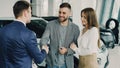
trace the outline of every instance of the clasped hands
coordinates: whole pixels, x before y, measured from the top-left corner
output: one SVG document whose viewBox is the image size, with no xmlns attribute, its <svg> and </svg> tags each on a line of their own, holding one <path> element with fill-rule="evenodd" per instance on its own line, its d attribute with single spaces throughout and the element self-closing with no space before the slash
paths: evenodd
<svg viewBox="0 0 120 68">
<path fill-rule="evenodd" d="M 62 47 L 60 48 L 59 49 L 59 53 L 63 55 L 67 53 L 67 48 L 63 47 Z M 45 50 L 48 55 L 49 49 L 49 47 L 47 45 L 43 45 L 42 48 L 43 49 Z M 76 44 L 75 43 L 71 43 L 70 46 L 71 49 L 74 50 L 77 48 Z"/>
</svg>

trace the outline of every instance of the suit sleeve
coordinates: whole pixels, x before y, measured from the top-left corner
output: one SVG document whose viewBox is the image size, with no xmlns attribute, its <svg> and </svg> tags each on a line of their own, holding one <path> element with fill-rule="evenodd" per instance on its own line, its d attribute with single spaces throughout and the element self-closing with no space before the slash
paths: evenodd
<svg viewBox="0 0 120 68">
<path fill-rule="evenodd" d="M 78 43 L 77 42 L 80 31 L 78 25 L 74 30 L 74 36 L 73 41 L 78 47 Z M 76 53 L 70 48 L 68 48 L 67 56 L 68 55 L 70 55 Z"/>
<path fill-rule="evenodd" d="M 45 59 L 46 55 L 47 55 L 45 50 L 41 50 L 40 52 L 40 49 L 38 47 L 36 37 L 34 33 L 32 32 L 31 32 L 26 35 L 25 36 L 24 38 L 23 36 L 26 47 L 26 49 L 29 55 L 34 59 L 35 63 L 39 63 L 39 64 Z"/>
</svg>

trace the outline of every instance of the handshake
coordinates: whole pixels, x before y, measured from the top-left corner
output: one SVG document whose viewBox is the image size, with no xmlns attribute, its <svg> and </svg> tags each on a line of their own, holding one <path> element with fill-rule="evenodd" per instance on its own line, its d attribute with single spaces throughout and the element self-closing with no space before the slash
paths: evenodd
<svg viewBox="0 0 120 68">
<path fill-rule="evenodd" d="M 49 49 L 49 47 L 47 45 L 43 45 L 42 48 L 43 49 L 45 50 L 48 55 Z"/>
</svg>

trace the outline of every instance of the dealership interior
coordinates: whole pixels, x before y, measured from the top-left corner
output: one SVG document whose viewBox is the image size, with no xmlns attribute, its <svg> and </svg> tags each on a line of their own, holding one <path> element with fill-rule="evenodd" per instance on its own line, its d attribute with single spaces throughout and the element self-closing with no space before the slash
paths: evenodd
<svg viewBox="0 0 120 68">
<path fill-rule="evenodd" d="M 78 25 L 80 30 L 84 27 L 82 26 L 81 21 L 81 16 L 80 14 L 81 10 L 87 7 L 92 7 L 96 12 L 97 17 L 98 21 L 99 24 L 101 29 L 100 32 L 103 35 L 100 35 L 104 41 L 105 43 L 105 49 L 104 47 L 101 49 L 102 51 L 99 58 L 98 57 L 98 61 L 100 65 L 100 67 L 98 68 L 120 68 L 120 0 L 26 0 L 31 3 L 32 9 L 32 16 L 35 17 L 41 18 L 52 17 L 58 17 L 59 9 L 59 5 L 62 3 L 67 2 L 71 5 L 72 9 L 72 13 L 70 17 L 72 18 L 72 22 Z M 2 9 L 4 10 L 1 10 L 0 11 L 0 24 L 1 22 L 2 17 L 14 17 L 12 9 L 13 4 L 19 0 L 0 0 L 0 9 Z M 33 66 L 33 68 L 45 68 L 44 66 L 46 65 L 45 60 L 43 63 L 39 64 Z M 108 29 L 111 31 L 105 31 L 102 29 Z M 110 40 L 111 39 L 110 37 L 116 38 L 112 40 Z M 117 34 L 115 30 L 119 30 L 117 32 Z M 4 9 L 3 9 L 3 5 L 4 7 Z M 109 39 L 110 41 L 109 43 Z M 9 6 L 6 6 L 7 5 Z M 108 27 L 110 28 L 107 28 Z"/>
</svg>

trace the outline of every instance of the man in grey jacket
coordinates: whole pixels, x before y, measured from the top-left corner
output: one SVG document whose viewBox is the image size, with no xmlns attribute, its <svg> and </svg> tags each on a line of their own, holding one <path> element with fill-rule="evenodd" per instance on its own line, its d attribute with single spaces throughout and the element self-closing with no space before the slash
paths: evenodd
<svg viewBox="0 0 120 68">
<path fill-rule="evenodd" d="M 40 45 L 48 45 L 48 41 L 49 43 L 50 41 L 49 46 L 50 49 L 46 60 L 47 66 L 47 68 L 74 68 L 74 61 L 73 57 L 74 51 L 73 52 L 70 48 L 70 44 L 73 42 L 77 44 L 77 39 L 79 35 L 79 30 L 78 26 L 73 23 L 69 20 L 69 16 L 71 15 L 71 8 L 70 4 L 66 3 L 62 3 L 59 8 L 59 19 L 55 20 L 52 21 L 48 23 L 45 31 L 41 39 Z"/>
</svg>

